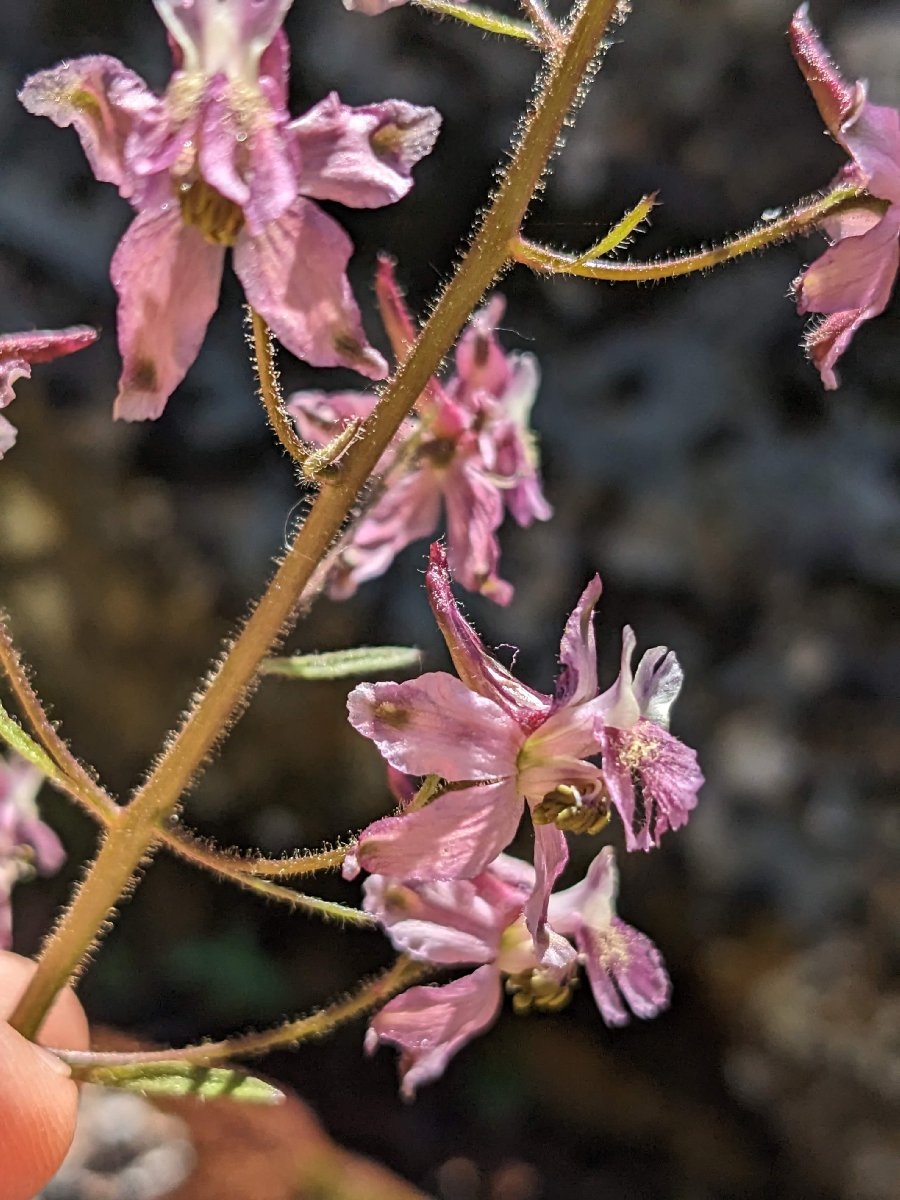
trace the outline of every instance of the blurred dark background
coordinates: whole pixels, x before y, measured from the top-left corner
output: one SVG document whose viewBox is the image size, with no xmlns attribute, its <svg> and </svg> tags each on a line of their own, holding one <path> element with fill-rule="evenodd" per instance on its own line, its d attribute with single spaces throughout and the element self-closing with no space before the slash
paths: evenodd
<svg viewBox="0 0 900 1200">
<path fill-rule="evenodd" d="M 843 361 L 843 388 L 827 395 L 798 348 L 803 325 L 785 295 L 792 278 L 823 246 L 816 236 L 700 278 L 641 289 L 508 276 L 505 345 L 538 353 L 545 375 L 535 414 L 555 520 L 528 532 L 503 529 L 504 573 L 518 588 L 511 609 L 468 603 L 488 642 L 518 644 L 523 677 L 548 687 L 562 622 L 589 574 L 599 568 L 606 582 L 599 627 L 604 678 L 613 679 L 621 624 L 633 623 L 641 645 L 675 646 L 688 673 L 674 731 L 699 749 L 708 781 L 693 821 L 658 852 L 622 861 L 622 913 L 661 945 L 675 982 L 672 1011 L 651 1024 L 607 1031 L 583 986 L 570 1010 L 553 1020 L 502 1018 L 496 1032 L 469 1047 L 411 1109 L 397 1100 L 392 1052 L 363 1060 L 361 1025 L 265 1065 L 310 1102 L 331 1133 L 444 1200 L 808 1200 L 894 1200 L 900 1176 L 900 830 L 896 688 L 900 659 L 894 586 L 900 569 L 898 306 L 864 329 Z M 14 92 L 28 72 L 83 53 L 113 52 L 159 88 L 168 76 L 164 32 L 148 0 L 9 0 L 0 47 L 0 330 L 91 322 L 105 330 L 98 347 L 38 371 L 10 411 L 21 440 L 0 469 L 0 599 L 67 736 L 114 790 L 133 786 L 220 644 L 261 588 L 301 501 L 255 401 L 232 278 L 197 365 L 156 424 L 130 427 L 109 420 L 118 367 L 109 257 L 131 214 L 112 188 L 92 179 L 74 134 L 24 114 Z M 644 192 L 659 188 L 662 204 L 632 252 L 644 257 L 718 238 L 825 184 L 841 163 L 786 48 L 790 0 L 637 0 L 527 228 L 548 243 L 585 248 Z M 357 246 L 353 278 L 376 342 L 370 279 L 378 249 L 396 254 L 412 307 L 422 312 L 449 269 L 511 134 L 537 64 L 529 50 L 405 9 L 376 20 L 345 13 L 337 0 L 305 0 L 289 15 L 295 112 L 334 88 L 351 104 L 394 96 L 439 107 L 446 126 L 410 197 L 394 210 L 340 213 Z M 258 1027 L 337 995 L 390 957 L 379 936 L 330 930 L 271 909 L 161 857 L 122 914 L 82 987 L 91 1015 L 133 1033 L 175 1043 L 253 1023 Z M 357 829 L 389 805 L 378 755 L 344 723 L 345 685 L 268 682 L 189 802 L 188 819 L 223 842 L 279 851 Z M 319 650 L 381 640 L 418 643 L 431 667 L 445 665 L 422 591 L 423 544 L 348 604 L 320 601 L 289 645 Z M 848 76 L 867 77 L 877 102 L 900 103 L 900 5 L 894 0 L 818 0 L 813 13 Z M 73 848 L 69 876 L 19 896 L 19 948 L 31 952 L 91 846 L 91 830 L 51 796 L 47 812 Z M 316 372 L 282 355 L 286 387 L 346 384 L 340 373 Z M 573 843 L 573 879 L 598 846 Z M 354 899 L 355 888 L 325 879 L 322 893 Z"/>
</svg>

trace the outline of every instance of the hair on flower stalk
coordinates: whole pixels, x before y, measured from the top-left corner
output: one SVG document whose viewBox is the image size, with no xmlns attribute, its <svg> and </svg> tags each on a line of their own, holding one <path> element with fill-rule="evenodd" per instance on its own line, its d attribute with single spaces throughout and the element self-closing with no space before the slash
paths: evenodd
<svg viewBox="0 0 900 1200">
<path fill-rule="evenodd" d="M 114 58 L 95 54 L 31 76 L 19 95 L 27 110 L 76 129 L 96 178 L 115 184 L 138 213 L 114 254 L 110 273 L 119 297 L 118 334 L 123 363 L 115 414 L 133 420 L 158 417 L 195 358 L 217 304 L 226 248 L 232 248 L 233 264 L 248 300 L 288 350 L 316 366 L 346 366 L 377 380 L 387 374 L 383 358 L 368 344 L 345 272 L 353 247 L 342 228 L 314 202 L 321 199 L 364 209 L 398 202 L 412 187 L 411 169 L 433 146 L 441 120 L 435 110 L 393 100 L 362 107 L 345 106 L 334 92 L 301 117 L 292 120 L 287 110 L 288 44 L 281 26 L 292 0 L 153 0 L 170 36 L 174 59 L 172 79 L 162 97 L 155 96 L 141 78 Z"/>
</svg>

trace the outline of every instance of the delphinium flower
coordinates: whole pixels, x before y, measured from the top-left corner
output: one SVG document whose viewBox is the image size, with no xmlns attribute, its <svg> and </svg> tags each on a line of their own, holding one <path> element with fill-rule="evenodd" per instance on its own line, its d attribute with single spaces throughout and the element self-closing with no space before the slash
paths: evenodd
<svg viewBox="0 0 900 1200">
<path fill-rule="evenodd" d="M 35 872 L 46 875 L 55 873 L 65 860 L 65 852 L 57 836 L 40 818 L 35 799 L 45 779 L 38 769 L 20 759 L 14 757 L 8 760 L 0 758 L 0 949 L 8 949 L 12 941 L 11 891 L 15 885 Z"/>
<path fill-rule="evenodd" d="M 883 311 L 889 300 L 900 263 L 900 113 L 894 108 L 869 104 L 864 82 L 847 83 L 832 61 L 808 15 L 807 4 L 796 11 L 790 27 L 791 48 L 830 133 L 851 158 L 836 182 L 850 182 L 866 189 L 871 196 L 887 202 L 887 207 L 860 203 L 827 218 L 822 224 L 833 245 L 793 282 L 799 312 L 824 314 L 824 319 L 812 328 L 806 339 L 807 350 L 827 389 L 837 388 L 839 381 L 834 367 L 863 323 Z"/>
<path fill-rule="evenodd" d="M 439 775 L 449 786 L 425 806 L 378 820 L 362 832 L 347 867 L 348 874 L 364 869 L 409 881 L 474 877 L 513 841 L 525 804 L 535 824 L 536 887 L 526 909 L 528 927 L 539 941 L 549 893 L 568 857 L 564 831 L 593 833 L 605 826 L 614 802 L 625 823 L 629 849 L 656 846 L 663 832 L 684 823 L 703 781 L 694 752 L 669 736 L 663 727 L 682 676 L 676 658 L 662 647 L 646 653 L 632 681 L 629 662 L 633 635 L 626 629 L 625 640 L 629 653 L 618 681 L 599 695 L 592 616 L 602 586 L 597 576 L 589 583 L 566 625 L 560 648 L 561 667 L 554 696 L 543 695 L 519 681 L 487 651 L 455 603 L 441 546 L 433 545 L 426 580 L 430 602 L 460 678 L 438 671 L 401 683 L 362 684 L 352 691 L 347 704 L 352 725 L 375 743 L 392 768 L 414 776 Z M 589 760 L 604 751 L 602 767 Z"/>
<path fill-rule="evenodd" d="M 629 1018 L 628 1009 L 644 1019 L 654 1016 L 668 1005 L 669 980 L 658 951 L 648 937 L 621 921 L 615 914 L 617 875 L 612 849 L 606 847 L 592 864 L 584 881 L 551 897 L 546 951 L 539 960 L 522 915 L 534 886 L 534 871 L 528 864 L 503 854 L 473 879 L 404 883 L 378 874 L 364 881 L 364 908 L 374 915 L 398 951 L 440 968 L 475 967 L 469 972 L 445 984 L 413 987 L 391 1001 L 371 1020 L 364 1045 L 371 1054 L 383 1040 L 399 1048 L 402 1095 L 412 1099 L 417 1087 L 440 1076 L 458 1049 L 491 1026 L 499 1014 L 505 985 L 516 1012 L 552 1012 L 563 1008 L 570 998 L 579 961 L 584 963 L 600 1012 L 608 1025 L 623 1025 Z M 563 935 L 574 937 L 577 953 Z"/>
<path fill-rule="evenodd" d="M 600 768 L 586 759 L 598 752 L 596 667 L 592 615 L 601 587 L 598 576 L 587 587 L 567 623 L 561 642 L 561 668 L 555 697 L 545 696 L 517 680 L 500 662 L 490 656 L 455 604 L 443 547 L 434 544 L 426 577 L 430 603 L 460 677 L 436 671 L 402 683 L 362 684 L 348 698 L 350 724 L 375 743 L 391 767 L 414 776 L 435 774 L 452 785 L 421 808 L 378 820 L 364 830 L 344 868 L 349 875 L 358 868 L 410 881 L 475 877 L 512 842 L 526 804 L 535 819 L 536 886 L 527 911 L 529 929 L 539 937 L 548 895 L 568 857 L 563 827 L 589 830 L 604 825 L 608 817 L 607 793 Z"/>
<path fill-rule="evenodd" d="M 280 27 L 292 0 L 153 0 L 169 33 L 175 68 L 164 96 L 155 96 L 141 78 L 114 58 L 94 54 L 39 73 L 28 79 L 19 97 L 30 111 L 77 130 L 96 178 L 116 184 L 138 213 L 112 258 L 111 277 L 119 296 L 118 335 L 123 362 L 115 413 L 127 419 L 156 418 L 195 358 L 217 305 L 226 247 L 233 247 L 233 263 L 247 298 L 289 350 L 316 366 L 348 366 L 374 379 L 386 375 L 385 361 L 367 342 L 345 270 L 353 248 L 344 230 L 313 201 L 334 201 L 354 207 L 376 207 L 398 201 L 411 187 L 411 169 L 432 148 L 441 121 L 436 111 L 393 100 L 362 107 L 347 107 L 333 93 L 296 121 L 287 112 L 288 44 Z"/>
<path fill-rule="evenodd" d="M 552 511 L 541 491 L 534 437 L 529 428 L 530 413 L 540 381 L 537 360 L 528 353 L 504 353 L 495 332 L 504 309 L 503 297 L 496 296 L 473 316 L 456 349 L 454 374 L 445 382 L 433 378 L 417 403 L 415 415 L 405 423 L 378 466 L 379 483 L 374 497 L 332 563 L 328 588 L 334 599 L 350 596 L 361 582 L 382 575 L 399 551 L 415 540 L 433 535 L 438 527 L 442 504 L 446 512 L 449 562 L 452 573 L 462 585 L 506 605 L 514 591 L 497 573 L 500 551 L 497 532 L 507 510 L 521 527 L 551 517 Z M 377 400 L 371 393 L 295 393 L 287 403 L 303 438 L 319 446 L 327 443 L 352 420 L 368 417 Z M 376 285 L 382 316 L 398 360 L 404 357 L 416 331 L 398 288 L 390 259 L 380 259 Z"/>
<path fill-rule="evenodd" d="M 19 379 L 31 377 L 31 365 L 47 362 L 75 352 L 92 344 L 98 336 L 96 330 L 85 326 L 76 326 L 54 331 L 46 330 L 0 335 L 0 410 L 9 405 L 14 398 L 14 385 Z M 15 444 L 16 430 L 4 416 L 0 415 L 0 459 Z"/>
</svg>

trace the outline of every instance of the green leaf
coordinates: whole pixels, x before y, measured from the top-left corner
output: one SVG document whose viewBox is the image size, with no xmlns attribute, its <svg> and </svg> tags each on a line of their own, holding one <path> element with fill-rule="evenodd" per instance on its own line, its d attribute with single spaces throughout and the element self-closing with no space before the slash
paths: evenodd
<svg viewBox="0 0 900 1200">
<path fill-rule="evenodd" d="M 311 681 L 333 680 L 350 677 L 376 676 L 403 671 L 419 670 L 421 666 L 421 654 L 416 648 L 396 646 L 356 647 L 350 649 L 296 656 L 264 659 L 261 669 L 264 674 Z"/>
<path fill-rule="evenodd" d="M 136 1092 L 148 1097 L 178 1097 L 193 1096 L 203 1099 L 216 1099 L 223 1098 L 248 1103 L 271 1104 L 282 1102 L 284 1095 L 276 1087 L 260 1079 L 230 1067 L 208 1067 L 183 1061 L 150 1062 L 113 1065 L 72 1065 L 72 1077 L 79 1081 Z"/>
<path fill-rule="evenodd" d="M 51 779 L 59 778 L 59 771 L 53 762 L 40 746 L 32 739 L 10 715 L 0 702 L 0 739 L 11 749 L 38 768 Z"/>
</svg>

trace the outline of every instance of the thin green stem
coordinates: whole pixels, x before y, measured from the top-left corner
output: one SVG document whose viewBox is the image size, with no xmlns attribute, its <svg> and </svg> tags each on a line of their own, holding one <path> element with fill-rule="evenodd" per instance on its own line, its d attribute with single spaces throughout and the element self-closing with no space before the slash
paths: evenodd
<svg viewBox="0 0 900 1200">
<path fill-rule="evenodd" d="M 271 882 L 259 876 L 270 872 L 252 872 L 247 868 L 256 865 L 253 860 L 230 856 L 220 851 L 215 851 L 196 840 L 168 830 L 159 838 L 168 851 L 187 861 L 262 897 L 338 923 L 370 928 L 375 922 L 369 914 L 359 909 L 304 894 Z"/>
<path fill-rule="evenodd" d="M 857 205 L 866 198 L 864 192 L 852 186 L 844 185 L 811 200 L 803 202 L 784 216 L 771 221 L 763 221 L 751 230 L 728 240 L 719 245 L 651 262 L 593 260 L 583 255 L 571 255 L 549 249 L 519 236 L 514 238 L 511 248 L 512 258 L 542 273 L 570 275 L 606 281 L 640 283 L 672 278 L 702 271 L 809 231 L 825 217 L 839 212 L 842 208 Z"/>
<path fill-rule="evenodd" d="M 240 1035 L 219 1041 L 157 1051 L 89 1052 L 54 1050 L 55 1054 L 73 1066 L 82 1067 L 118 1066 L 171 1061 L 211 1064 L 237 1057 L 257 1056 L 276 1048 L 291 1046 L 327 1035 L 337 1028 L 377 1008 L 411 985 L 433 974 L 436 968 L 431 964 L 413 961 L 401 955 L 390 969 L 374 979 L 366 982 L 350 996 L 314 1013 L 263 1032 Z"/>
<path fill-rule="evenodd" d="M 413 0 L 415 6 L 440 16 L 446 16 L 488 32 L 524 41 L 539 49 L 545 46 L 545 36 L 529 24 L 477 6 L 457 4 L 449 0 Z"/>
<path fill-rule="evenodd" d="M 620 7 L 620 0 L 585 0 L 577 9 L 564 47 L 552 57 L 539 78 L 539 92 L 529 110 L 498 189 L 452 279 L 438 299 L 409 354 L 399 366 L 357 439 L 349 446 L 330 485 L 321 490 L 262 598 L 208 680 L 181 728 L 170 738 L 146 781 L 101 846 L 85 880 L 44 945 L 34 974 L 10 1021 L 25 1036 L 34 1037 L 59 990 L 75 976 L 158 837 L 158 825 L 174 812 L 196 773 L 243 709 L 258 679 L 260 663 L 294 623 L 304 599 L 304 592 L 390 441 L 491 284 L 508 265 L 511 247 L 533 196 L 558 145 L 563 126 L 585 92 L 585 78 L 593 71 L 602 39 Z"/>
</svg>

